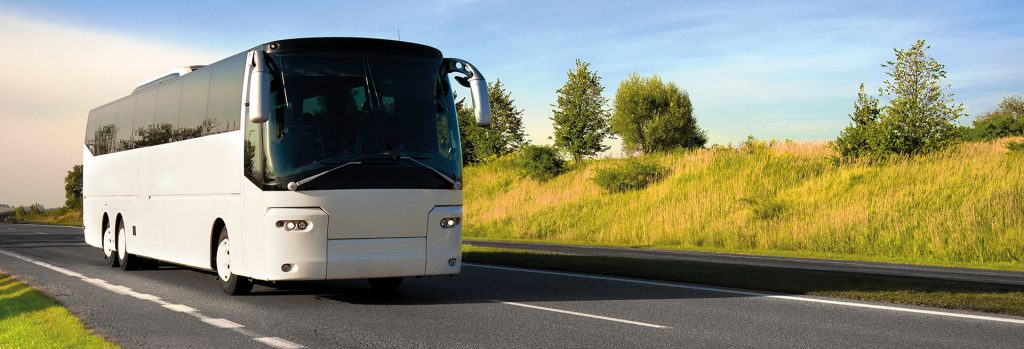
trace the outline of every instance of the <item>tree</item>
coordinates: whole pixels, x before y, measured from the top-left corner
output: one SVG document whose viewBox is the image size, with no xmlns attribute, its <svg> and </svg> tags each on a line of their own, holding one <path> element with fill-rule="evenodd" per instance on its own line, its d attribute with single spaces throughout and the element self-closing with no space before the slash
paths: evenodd
<svg viewBox="0 0 1024 349">
<path fill-rule="evenodd" d="M 875 114 L 877 102 L 864 94 L 862 90 L 851 118 L 853 122 L 837 139 L 833 146 L 846 158 L 867 155 L 882 157 L 892 154 L 907 155 L 926 153 L 947 147 L 960 139 L 960 131 L 954 123 L 956 119 L 964 115 L 962 104 L 956 104 L 949 85 L 942 86 L 942 80 L 947 77 L 944 66 L 925 52 L 930 48 L 923 40 L 919 40 L 908 49 L 894 49 L 897 58 L 882 65 L 889 77 L 879 92 L 881 96 L 889 99 L 889 103 Z"/>
<path fill-rule="evenodd" d="M 83 195 L 82 191 L 83 185 L 83 165 L 74 165 L 72 170 L 68 171 L 65 180 L 65 187 L 64 185 L 66 199 L 65 204 L 65 209 L 78 209 L 82 208 L 82 203 Z"/>
<path fill-rule="evenodd" d="M 483 157 L 498 156 L 510 154 L 527 144 L 522 117 L 523 110 L 516 108 L 514 104 L 515 100 L 511 98 L 510 92 L 506 90 L 499 79 L 494 82 L 488 84 L 489 105 L 492 119 L 490 128 L 484 129 L 483 136 L 477 146 L 480 153 Z"/>
<path fill-rule="evenodd" d="M 867 155 L 872 152 L 872 147 L 878 144 L 872 141 L 872 137 L 877 133 L 877 126 L 880 114 L 879 103 L 878 99 L 871 96 L 866 93 L 863 82 L 860 86 L 857 100 L 854 104 L 854 113 L 849 116 L 853 122 L 842 131 L 836 141 L 832 143 L 832 148 L 845 158 L 852 158 Z"/>
<path fill-rule="evenodd" d="M 997 108 L 993 110 L 980 115 L 973 122 L 972 138 L 989 140 L 1003 137 L 1024 135 L 1024 97 L 1020 96 L 1010 96 L 1004 98 Z"/>
<path fill-rule="evenodd" d="M 634 73 L 621 83 L 616 93 L 613 115 L 610 120 L 611 131 L 621 137 L 626 151 L 650 153 L 679 147 L 686 148 L 703 147 L 707 141 L 705 132 L 699 128 L 693 115 L 693 108 L 688 93 L 680 89 L 672 82 L 665 83 L 657 75 L 644 78 Z"/>
<path fill-rule="evenodd" d="M 494 82 L 488 84 L 489 105 L 491 113 L 491 126 L 486 128 L 476 126 L 476 122 L 471 109 L 466 108 L 464 99 L 460 99 L 456 104 L 456 111 L 459 119 L 460 129 L 460 137 L 463 143 L 463 164 L 471 164 L 493 156 L 501 156 L 513 153 L 528 143 L 526 136 L 522 118 L 523 111 L 514 105 L 515 101 L 499 79 Z"/>
<path fill-rule="evenodd" d="M 555 146 L 561 148 L 573 158 L 574 162 L 579 163 L 584 157 L 593 156 L 608 149 L 602 142 L 610 133 L 608 124 L 609 112 L 605 107 L 608 100 L 601 95 L 604 89 L 597 74 L 589 69 L 590 64 L 577 58 L 575 69 L 569 71 L 566 83 L 557 90 L 557 100 L 553 110 L 554 142 Z"/>
</svg>

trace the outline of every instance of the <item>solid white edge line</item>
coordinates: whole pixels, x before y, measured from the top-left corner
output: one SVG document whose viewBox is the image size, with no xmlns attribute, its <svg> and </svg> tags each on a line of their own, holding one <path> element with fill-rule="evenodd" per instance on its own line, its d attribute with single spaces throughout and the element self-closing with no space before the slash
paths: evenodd
<svg viewBox="0 0 1024 349">
<path fill-rule="evenodd" d="M 604 320 L 635 325 L 662 329 L 670 327 L 665 326 L 641 322 L 621 319 L 584 313 L 558 309 L 526 304 L 514 302 L 510 302 L 499 300 L 490 300 L 493 302 L 515 306 L 535 309 L 584 317 Z"/>
<path fill-rule="evenodd" d="M 958 313 L 930 310 L 851 302 L 800 296 L 789 296 L 753 291 L 730 289 L 665 282 L 653 281 L 567 272 L 550 271 L 524 268 L 487 265 L 463 262 L 465 266 L 523 272 L 609 281 L 621 282 L 663 287 L 678 288 L 729 294 L 780 299 L 834 305 L 883 310 L 958 318 L 970 319 L 1018 324 L 1024 324 L 1024 319 L 1020 319 Z"/>
<path fill-rule="evenodd" d="M 191 315 L 212 326 L 229 329 L 252 338 L 256 341 L 272 347 L 291 349 L 307 348 L 305 346 L 276 337 L 266 337 L 243 328 L 244 326 L 225 319 L 213 319 L 201 314 L 198 310 L 185 305 L 169 303 L 154 295 L 138 293 L 125 286 L 113 285 L 102 279 L 88 277 L 76 272 L 36 259 L 0 248 L 0 253 L 18 259 L 76 278 L 82 281 L 118 294 L 131 296 L 143 300 L 148 300 L 170 310 Z"/>
</svg>

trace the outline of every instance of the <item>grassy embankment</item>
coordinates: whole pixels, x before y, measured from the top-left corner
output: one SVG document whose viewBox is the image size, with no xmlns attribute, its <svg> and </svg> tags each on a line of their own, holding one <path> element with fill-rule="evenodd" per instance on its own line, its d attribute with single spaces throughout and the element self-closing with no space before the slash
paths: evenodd
<svg viewBox="0 0 1024 349">
<path fill-rule="evenodd" d="M 786 256 L 860 260 L 1024 271 L 1024 152 L 1008 152 L 1005 139 L 996 142 L 970 143 L 930 155 L 881 163 L 836 164 L 830 150 L 821 143 L 786 143 L 741 149 L 715 149 L 648 155 L 643 158 L 669 168 L 668 177 L 642 190 L 616 194 L 606 193 L 592 182 L 596 170 L 626 161 L 622 159 L 591 160 L 544 184 L 523 177 L 509 158 L 465 169 L 465 236 L 470 239 L 512 240 L 673 249 Z"/>
<path fill-rule="evenodd" d="M 22 217 L 16 217 L 14 210 L 0 213 L 0 222 L 39 224 L 56 225 L 82 226 L 82 213 L 81 209 L 68 209 L 59 208 L 55 209 L 49 209 L 39 213 L 28 213 Z"/>
<path fill-rule="evenodd" d="M 8 276 L 0 272 L 0 348 L 118 348 L 116 344 L 109 342 L 86 329 L 78 319 L 51 299 Z"/>
</svg>

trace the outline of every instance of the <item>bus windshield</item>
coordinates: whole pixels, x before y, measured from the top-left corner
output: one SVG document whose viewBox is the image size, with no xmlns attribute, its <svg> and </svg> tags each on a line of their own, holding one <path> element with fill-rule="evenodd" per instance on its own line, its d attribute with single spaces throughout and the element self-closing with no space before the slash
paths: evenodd
<svg viewBox="0 0 1024 349">
<path fill-rule="evenodd" d="M 391 188 L 452 188 L 453 181 L 461 180 L 461 156 L 458 127 L 447 78 L 442 72 L 440 59 L 399 56 L 310 53 L 280 53 L 272 56 L 276 67 L 274 89 L 276 103 L 275 114 L 263 127 L 264 175 L 269 189 L 282 189 L 290 181 L 294 181 L 342 164 L 359 161 L 359 165 L 341 168 L 310 181 L 302 189 Z"/>
</svg>

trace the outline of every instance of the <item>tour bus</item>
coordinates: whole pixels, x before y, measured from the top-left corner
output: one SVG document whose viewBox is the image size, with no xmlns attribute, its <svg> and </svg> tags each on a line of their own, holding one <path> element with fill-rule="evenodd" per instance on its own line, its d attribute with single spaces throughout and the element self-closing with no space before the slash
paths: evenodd
<svg viewBox="0 0 1024 349">
<path fill-rule="evenodd" d="M 83 150 L 84 178 L 84 241 L 101 249 L 109 266 L 130 269 L 156 266 L 161 261 L 215 272 L 223 290 L 231 295 L 249 293 L 255 280 L 277 281 L 367 278 L 375 289 L 395 290 L 405 276 L 456 275 L 461 268 L 462 165 L 459 129 L 449 74 L 469 90 L 478 126 L 490 125 L 486 80 L 474 66 L 459 58 L 444 58 L 436 48 L 407 42 L 360 38 L 305 38 L 269 42 L 209 65 L 186 67 L 138 86 L 130 95 L 90 111 Z"/>
</svg>

